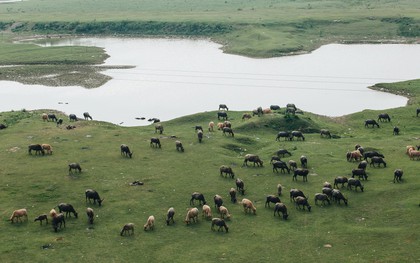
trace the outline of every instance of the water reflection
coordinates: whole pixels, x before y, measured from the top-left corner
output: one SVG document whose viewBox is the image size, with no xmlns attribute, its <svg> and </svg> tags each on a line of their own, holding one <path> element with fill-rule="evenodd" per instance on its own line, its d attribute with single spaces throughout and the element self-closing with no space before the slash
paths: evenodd
<svg viewBox="0 0 420 263">
<path fill-rule="evenodd" d="M 6 99 L 6 104 L 1 106 L 0 110 L 50 108 L 80 115 L 85 111 L 89 111 L 94 118 L 128 126 L 147 125 L 148 121 L 140 121 L 135 118 L 142 117 L 156 117 L 162 120 L 166 120 L 198 112 L 216 110 L 220 103 L 227 104 L 231 110 L 251 110 L 259 106 L 266 107 L 273 104 L 283 106 L 289 103 L 294 103 L 303 110 L 330 116 L 339 116 L 367 109 L 384 109 L 406 105 L 407 98 L 366 89 L 377 82 L 392 82 L 418 78 L 419 67 L 416 58 L 420 57 L 420 45 L 327 45 L 309 54 L 288 57 L 265 59 L 255 59 L 221 53 L 220 45 L 204 40 L 93 38 L 84 39 L 65 39 L 57 43 L 47 42 L 43 45 L 84 45 L 104 47 L 110 57 L 106 61 L 106 65 L 135 65 L 132 69 L 114 69 L 106 71 L 113 79 L 100 88 L 89 90 L 77 87 L 48 87 L 23 85 L 12 82 L 2 82 L 1 96 Z M 44 101 L 45 94 L 48 94 L 49 102 Z M 12 98 L 19 96 L 19 101 Z"/>
</svg>

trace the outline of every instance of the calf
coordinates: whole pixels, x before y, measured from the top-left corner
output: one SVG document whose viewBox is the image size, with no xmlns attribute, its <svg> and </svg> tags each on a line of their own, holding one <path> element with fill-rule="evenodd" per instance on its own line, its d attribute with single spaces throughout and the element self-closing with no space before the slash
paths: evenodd
<svg viewBox="0 0 420 263">
<path fill-rule="evenodd" d="M 311 207 L 308 202 L 307 198 L 301 196 L 297 196 L 295 200 L 295 204 L 296 208 L 299 208 L 299 210 L 301 205 L 304 211 L 305 209 L 305 205 L 310 213 L 311 211 Z"/>
<path fill-rule="evenodd" d="M 70 204 L 65 203 L 61 203 L 57 206 L 59 210 L 59 213 L 65 212 L 66 217 L 70 217 L 70 213 L 74 213 L 72 214 L 76 217 L 74 218 L 78 218 L 78 214 L 75 210 L 73 206 Z"/>
<path fill-rule="evenodd" d="M 287 209 L 286 205 L 283 203 L 279 202 L 275 204 L 274 211 L 274 217 L 276 214 L 280 216 L 280 211 L 282 214 L 282 216 L 284 220 L 287 220 L 288 216 Z"/>
<path fill-rule="evenodd" d="M 402 181 L 403 171 L 402 169 L 396 169 L 394 172 L 394 184 L 395 182 L 395 181 L 400 182 Z"/>
<path fill-rule="evenodd" d="M 69 172 L 73 172 L 71 171 L 76 170 L 80 173 L 81 173 L 82 169 L 80 165 L 77 163 L 71 163 L 67 166 L 69 167 Z"/>
<path fill-rule="evenodd" d="M 42 149 L 42 145 L 38 144 L 32 144 L 28 146 L 28 153 L 31 154 L 32 154 L 32 150 L 33 152 L 34 150 L 36 155 L 40 154 L 45 155 L 45 152 L 43 148 Z"/>
<path fill-rule="evenodd" d="M 244 182 L 239 178 L 237 178 L 235 182 L 236 184 L 237 189 L 243 196 L 245 192 L 244 187 Z"/>
<path fill-rule="evenodd" d="M 42 223 L 45 219 L 47 225 L 48 223 L 48 218 L 47 214 L 45 214 L 37 216 L 34 220 L 34 222 L 39 221 L 40 221 L 40 225 L 42 225 Z"/>
<path fill-rule="evenodd" d="M 357 187 L 359 187 L 362 192 L 364 191 L 364 187 L 360 181 L 360 180 L 353 178 L 349 178 L 348 180 L 347 189 L 348 189 L 352 190 L 352 186 L 355 186 L 355 190 L 357 191 Z"/>
<path fill-rule="evenodd" d="M 330 201 L 328 195 L 324 193 L 316 193 L 315 196 L 314 201 L 315 199 L 315 203 L 316 205 L 318 201 L 322 201 L 322 203 L 324 206 L 326 201 L 329 205 L 330 203 Z"/>
<path fill-rule="evenodd" d="M 88 207 L 86 210 L 86 213 L 88 217 L 88 222 L 91 224 L 93 224 L 94 218 L 94 213 L 93 209 Z"/>
<path fill-rule="evenodd" d="M 124 144 L 121 144 L 120 148 L 121 152 L 121 155 L 124 155 L 130 157 L 128 158 L 132 158 L 133 152 L 131 152 L 128 146 Z"/>
<path fill-rule="evenodd" d="M 222 230 L 223 232 L 222 227 L 224 227 L 227 234 L 229 229 L 228 227 L 223 219 L 218 218 L 214 218 L 212 219 L 211 230 L 214 231 L 215 231 L 214 227 L 215 225 L 219 227 L 218 230 L 218 231 Z"/>
<path fill-rule="evenodd" d="M 198 200 L 200 205 L 203 204 L 203 205 L 207 203 L 206 202 L 203 194 L 198 192 L 193 192 L 191 196 L 190 203 L 190 205 L 194 205 L 195 202 L 193 201 Z"/>
<path fill-rule="evenodd" d="M 270 203 L 275 203 L 273 204 L 279 203 L 281 202 L 280 198 L 274 195 L 270 195 L 266 196 L 265 208 L 266 206 L 267 208 L 267 204 L 269 208 L 270 207 Z"/>
<path fill-rule="evenodd" d="M 161 148 L 161 144 L 159 138 L 153 137 L 150 139 L 150 146 L 153 147 L 157 147 Z"/>
<path fill-rule="evenodd" d="M 88 189 L 85 191 L 86 203 L 89 199 L 89 204 L 91 201 L 92 198 L 95 205 L 97 201 L 100 207 L 104 199 L 101 199 L 97 191 L 90 189 Z"/>
</svg>

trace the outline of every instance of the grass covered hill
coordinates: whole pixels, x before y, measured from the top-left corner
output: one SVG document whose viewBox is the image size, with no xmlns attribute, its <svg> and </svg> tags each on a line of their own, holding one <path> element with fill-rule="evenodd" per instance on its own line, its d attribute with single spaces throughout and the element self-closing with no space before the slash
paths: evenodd
<svg viewBox="0 0 420 263">
<path fill-rule="evenodd" d="M 123 127 L 100 121 L 80 121 L 72 123 L 76 128 L 67 131 L 68 117 L 56 112 L 65 122 L 58 128 L 55 123 L 42 121 L 41 114 L 50 110 L 3 112 L 0 116 L 0 123 L 6 124 L 8 128 L 0 130 L 0 186 L 1 242 L 0 253 L 2 262 L 20 262 L 24 257 L 36 262 L 52 262 L 59 260 L 66 262 L 86 262 L 99 260 L 103 262 L 187 262 L 246 261 L 255 262 L 292 261 L 297 257 L 303 262 L 415 262 L 419 260 L 418 243 L 419 185 L 418 171 L 420 160 L 410 160 L 405 153 L 406 145 L 420 145 L 418 129 L 420 118 L 415 116 L 418 107 L 419 80 L 395 84 L 380 84 L 382 88 L 395 92 L 410 91 L 411 105 L 385 111 L 391 115 L 391 122 L 380 123 L 380 128 L 364 128 L 364 120 L 370 118 L 376 119 L 380 111 L 367 110 L 338 118 L 330 118 L 306 112 L 288 119 L 282 111 L 242 121 L 242 112 L 228 112 L 236 136 L 225 136 L 219 131 L 210 132 L 205 129 L 203 142 L 199 144 L 194 129 L 195 125 L 206 127 L 209 121 L 217 122 L 216 112 L 198 113 L 162 123 L 164 130 L 163 134 L 156 134 L 153 125 L 142 127 Z M 325 181 L 333 182 L 336 176 L 351 176 L 351 171 L 359 163 L 346 161 L 346 152 L 353 149 L 358 142 L 367 150 L 377 150 L 386 156 L 387 168 L 367 166 L 368 180 L 363 182 L 365 192 L 340 189 L 348 199 L 349 204 L 314 205 L 314 194 L 320 192 Z M 198 222 L 187 225 L 183 222 L 190 203 L 191 193 L 197 191 L 203 193 L 213 210 L 213 217 L 219 216 L 212 201 L 214 195 L 221 195 L 232 216 L 227 222 L 230 233 L 211 231 L 211 222 L 200 215 Z M 301 155 L 307 155 L 309 173 L 308 182 L 292 181 L 292 174 L 273 173 L 269 160 L 279 148 L 288 149 L 293 155 L 282 159 L 298 161 Z M 50 224 L 40 226 L 33 218 L 49 211 L 62 202 L 73 204 L 80 217 L 66 219 L 66 227 L 55 233 Z M 245 196 L 238 195 L 238 200 L 245 198 L 252 200 L 257 208 L 256 215 L 245 214 L 241 205 L 231 203 L 228 192 L 235 184 L 233 179 L 219 176 L 220 165 L 229 165 L 245 184 Z M 273 215 L 273 207 L 264 207 L 266 195 L 275 194 L 280 182 L 284 187 L 281 199 L 288 207 L 289 219 L 285 220 Z M 296 209 L 289 197 L 290 188 L 302 189 L 313 207 L 311 212 Z M 275 141 L 278 131 L 295 129 L 304 131 L 305 141 Z M 33 143 L 50 143 L 53 148 L 53 155 L 28 155 L 27 146 Z M 104 200 L 102 207 L 86 203 L 84 193 L 87 188 L 96 189 Z M 27 222 L 13 224 L 8 220 L 13 210 L 26 207 L 29 215 Z M 248 153 L 258 154 L 264 162 L 264 167 L 243 166 L 244 155 Z M 135 224 L 135 235 L 120 237 L 122 225 L 130 222 Z M 176 208 L 175 224 L 167 226 L 165 220 L 166 212 L 170 206 Z M 154 231 L 143 231 L 143 226 L 150 214 L 156 217 L 156 225 Z M 128 144 L 133 152 L 132 159 L 120 155 L 120 144 Z M 396 168 L 404 169 L 403 182 L 393 184 L 393 173 Z M 78 161 L 83 169 L 81 173 L 69 173 L 67 164 Z M 318 133 L 321 128 L 329 129 L 338 139 L 321 138 Z M 85 210 L 91 206 L 95 212 L 95 223 L 89 226 Z M 160 137 L 162 148 L 149 147 L 152 136 Z M 185 152 L 176 152 L 175 139 L 183 141 Z M 400 135 L 394 137 L 391 132 L 396 125 L 401 129 Z M 142 186 L 129 186 L 135 180 L 143 182 Z"/>
</svg>

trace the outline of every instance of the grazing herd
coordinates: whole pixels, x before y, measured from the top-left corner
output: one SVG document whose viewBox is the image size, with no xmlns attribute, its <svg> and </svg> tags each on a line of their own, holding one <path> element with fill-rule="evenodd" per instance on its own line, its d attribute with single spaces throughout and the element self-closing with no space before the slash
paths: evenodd
<svg viewBox="0 0 420 263">
<path fill-rule="evenodd" d="M 346 157 L 348 162 L 358 162 L 358 166 L 351 171 L 351 178 L 344 176 L 335 177 L 333 187 L 330 183 L 325 182 L 322 189 L 322 193 L 315 193 L 314 198 L 315 205 L 329 205 L 333 202 L 340 205 L 342 200 L 347 207 L 348 200 L 341 191 L 347 183 L 346 190 L 364 192 L 364 186 L 360 180 L 367 181 L 368 177 L 366 170 L 368 165 L 374 168 L 387 167 L 384 155 L 376 151 L 366 151 L 359 145 L 352 151 L 347 152 Z M 231 214 L 224 204 L 222 196 L 217 194 L 213 197 L 215 206 L 219 214 L 219 218 L 213 216 L 211 208 L 207 203 L 203 194 L 199 192 L 193 192 L 190 201 L 190 206 L 195 206 L 197 201 L 202 208 L 202 216 L 211 220 L 211 231 L 215 230 L 229 232 L 229 228 L 225 220 L 231 220 Z M 302 177 L 302 182 L 308 182 L 309 171 L 308 166 L 308 159 L 304 154 L 300 158 L 301 169 L 293 159 L 286 162 L 280 160 L 287 155 L 292 157 L 292 153 L 285 149 L 279 149 L 271 160 L 273 173 L 289 173 L 293 171 L 292 181 L 298 181 L 298 177 Z M 67 203 L 59 203 L 49 214 L 55 232 L 66 226 L 66 218 L 73 216 L 78 219 L 78 214 L 73 206 Z M 270 203 L 274 204 L 274 216 L 282 214 L 282 219 L 287 220 L 289 216 L 287 207 L 280 199 L 284 186 L 277 184 L 277 195 L 267 195 L 265 199 L 265 207 L 271 208 Z M 293 188 L 290 192 L 290 201 L 294 202 L 296 209 L 311 212 L 312 208 L 307 197 L 301 190 Z M 222 131 L 224 135 L 235 137 L 227 115 L 228 107 L 224 104 L 220 104 L 217 119 L 224 119 L 223 123 L 217 125 L 218 129 Z M 286 141 L 293 141 L 295 137 L 297 141 L 305 141 L 305 137 L 301 131 L 279 131 L 275 140 L 280 141 L 282 137 Z M 52 146 L 48 144 L 30 144 L 28 148 L 28 153 L 38 155 L 53 154 Z M 229 191 L 231 203 L 237 203 L 237 193 L 245 195 L 244 181 L 239 178 L 235 179 L 236 189 L 232 187 Z M 247 167 L 249 161 L 257 169 L 263 166 L 263 162 L 257 154 L 245 154 L 242 167 Z M 86 188 L 85 195 L 86 202 L 97 204 L 101 207 L 103 200 L 95 190 Z M 187 225 L 198 222 L 199 208 L 192 207 L 187 210 L 184 221 Z M 256 205 L 249 198 L 244 198 L 238 203 L 244 208 L 244 213 L 256 215 Z M 380 127 L 378 122 L 390 122 L 391 119 L 388 114 L 380 114 L 377 121 L 373 119 L 365 120 L 365 127 Z M 27 209 L 18 209 L 13 212 L 9 220 L 13 222 L 22 222 L 22 218 L 28 219 Z M 220 177 L 234 179 L 235 174 L 231 166 L 223 165 L 219 167 Z M 420 158 L 419 147 L 407 146 L 407 154 L 412 160 Z M 134 234 L 134 223 L 126 223 L 120 231 L 121 236 Z M 174 224 L 175 209 L 171 206 L 167 211 L 165 220 L 167 225 Z M 151 214 L 142 228 L 146 231 L 155 229 L 155 217 Z M 126 144 L 120 144 L 120 151 L 122 156 L 132 158 L 133 153 Z M 254 111 L 258 116 L 269 113 L 273 110 L 280 110 L 279 106 L 273 105 L 268 110 L 264 110 L 260 107 Z M 395 169 L 393 183 L 402 182 L 403 169 Z M 77 172 L 81 173 L 82 169 L 79 163 L 69 163 L 69 173 Z M 159 138 L 153 136 L 150 140 L 150 147 L 157 148 L 162 148 Z M 93 224 L 95 214 L 92 208 L 88 207 L 86 213 L 89 224 Z M 59 122 L 54 114 L 43 114 L 41 120 Z M 194 126 L 197 133 L 198 140 L 201 144 L 203 138 L 203 130 L 201 126 Z M 42 225 L 44 220 L 48 225 L 48 214 L 42 214 L 34 219 Z M 184 152 L 184 148 L 180 140 L 175 140 L 176 151 Z M 320 135 L 327 138 L 332 138 L 330 131 L 321 128 Z M 155 133 L 162 134 L 164 130 L 162 124 L 158 123 L 155 127 Z M 78 121 L 76 114 L 69 114 L 69 121 Z M 287 109 L 294 114 L 297 108 L 288 105 Z M 83 115 L 85 120 L 93 120 L 86 111 Z M 210 121 L 208 131 L 213 132 L 214 123 Z M 251 118 L 250 114 L 243 115 L 242 120 Z M 398 135 L 399 131 L 394 126 L 394 135 Z M 57 207 L 59 212 L 54 211 Z"/>
</svg>

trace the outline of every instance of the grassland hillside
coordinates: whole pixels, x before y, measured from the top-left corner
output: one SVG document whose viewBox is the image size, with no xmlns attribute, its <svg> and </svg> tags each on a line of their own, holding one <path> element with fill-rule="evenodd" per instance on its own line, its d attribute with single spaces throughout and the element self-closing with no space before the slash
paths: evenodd
<svg viewBox="0 0 420 263">
<path fill-rule="evenodd" d="M 380 122 L 380 128 L 364 128 L 364 119 L 376 118 L 381 111 L 366 110 L 337 118 L 331 118 L 310 113 L 287 117 L 283 110 L 244 121 L 241 117 L 244 112 L 228 112 L 235 136 L 225 136 L 219 131 L 210 132 L 205 129 L 203 142 L 199 144 L 194 127 L 199 124 L 206 128 L 209 121 L 217 122 L 216 111 L 193 114 L 162 123 L 165 131 L 161 135 L 155 133 L 154 125 L 139 127 L 123 127 L 100 121 L 79 121 L 72 123 L 61 112 L 54 112 L 65 121 L 61 127 L 41 119 L 41 114 L 52 110 L 1 112 L 0 122 L 8 126 L 0 131 L 0 187 L 1 241 L 0 254 L 2 262 L 19 262 L 29 259 L 34 262 L 93 262 L 219 262 L 272 262 L 276 261 L 329 262 L 416 262 L 420 260 L 418 222 L 420 197 L 419 160 L 411 160 L 405 153 L 407 145 L 420 145 L 419 120 L 416 114 L 420 89 L 418 80 L 394 84 L 380 84 L 376 88 L 411 95 L 410 104 L 404 107 L 385 110 L 391 117 L 391 122 Z M 385 155 L 386 168 L 367 166 L 368 180 L 363 182 L 364 192 L 344 188 L 340 189 L 348 199 L 348 204 L 314 205 L 314 194 L 320 192 L 325 181 L 333 182 L 336 176 L 351 176 L 351 171 L 359 163 L 346 161 L 346 152 L 354 149 L 355 144 L 360 144 L 367 150 L 376 150 Z M 213 195 L 220 194 L 232 216 L 227 222 L 230 233 L 211 231 L 211 222 L 200 215 L 198 222 L 186 225 L 184 220 L 194 190 L 203 193 L 213 210 L 213 217 L 218 216 L 213 203 Z M 308 182 L 292 181 L 292 174 L 274 173 L 269 159 L 281 148 L 288 150 L 293 154 L 282 159 L 298 161 L 301 155 L 307 155 L 309 172 Z M 72 204 L 79 214 L 79 218 L 69 217 L 64 228 L 55 233 L 52 226 L 33 222 L 35 217 L 49 211 L 63 201 Z M 234 180 L 220 176 L 218 168 L 222 165 L 232 166 L 236 176 L 245 182 L 245 196 L 238 195 L 238 200 L 245 198 L 252 200 L 257 208 L 256 215 L 244 213 L 242 205 L 230 203 L 228 190 L 235 185 Z M 280 182 L 284 187 L 281 199 L 288 207 L 289 219 L 285 220 L 273 215 L 273 207 L 264 207 L 266 195 L 275 194 Z M 289 197 L 290 188 L 302 189 L 312 206 L 312 212 L 296 209 Z M 275 141 L 276 135 L 280 130 L 303 130 L 305 141 Z M 28 145 L 33 143 L 50 143 L 53 148 L 53 155 L 28 154 Z M 87 188 L 96 189 L 104 200 L 102 207 L 86 202 L 84 193 Z M 13 210 L 26 207 L 29 215 L 27 222 L 12 224 L 9 220 Z M 243 166 L 244 154 L 257 153 L 265 163 L 263 167 Z M 130 236 L 120 236 L 121 227 L 128 222 L 135 223 L 135 234 Z M 165 220 L 166 212 L 170 206 L 176 208 L 175 224 L 167 226 Z M 143 231 L 143 225 L 150 214 L 157 218 L 154 231 Z M 132 159 L 120 155 L 120 144 L 128 144 L 133 152 Z M 404 169 L 403 182 L 393 183 L 393 173 L 396 168 Z M 96 217 L 93 225 L 89 225 L 85 211 L 87 207 L 93 207 Z M 81 173 L 68 173 L 69 162 L 78 162 L 83 169 Z M 336 139 L 322 138 L 319 133 L 320 128 L 330 129 Z M 162 148 L 150 147 L 150 137 L 160 137 Z M 176 152 L 175 139 L 183 141 L 185 152 Z M 400 127 L 400 135 L 392 135 L 394 125 Z M 135 180 L 143 182 L 141 186 L 129 186 Z M 66 125 L 75 125 L 75 129 L 67 130 Z"/>
</svg>

